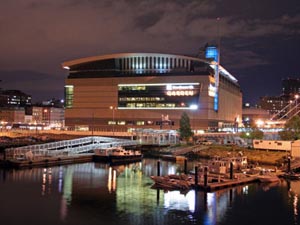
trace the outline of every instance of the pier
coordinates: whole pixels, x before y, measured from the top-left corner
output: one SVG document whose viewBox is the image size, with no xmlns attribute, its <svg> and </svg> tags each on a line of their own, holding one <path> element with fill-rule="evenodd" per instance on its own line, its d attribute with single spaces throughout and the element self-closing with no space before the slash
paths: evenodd
<svg viewBox="0 0 300 225">
<path fill-rule="evenodd" d="M 207 191 L 213 191 L 222 189 L 246 184 L 251 183 L 257 182 L 260 180 L 256 177 L 242 177 L 244 178 L 234 179 L 228 179 L 224 180 L 221 182 L 216 182 L 210 183 L 206 185 L 202 184 L 194 185 L 194 188 Z"/>
</svg>

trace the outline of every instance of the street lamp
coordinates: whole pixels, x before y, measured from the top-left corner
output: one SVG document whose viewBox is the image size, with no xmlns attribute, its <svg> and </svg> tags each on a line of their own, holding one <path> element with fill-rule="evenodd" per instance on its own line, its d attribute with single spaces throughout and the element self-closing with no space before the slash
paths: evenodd
<svg viewBox="0 0 300 225">
<path fill-rule="evenodd" d="M 108 107 L 110 108 L 111 111 L 112 109 L 112 121 L 113 119 L 112 124 L 112 129 L 113 135 L 114 137 L 114 132 L 115 118 L 115 111 L 117 108 L 113 106 Z"/>
</svg>

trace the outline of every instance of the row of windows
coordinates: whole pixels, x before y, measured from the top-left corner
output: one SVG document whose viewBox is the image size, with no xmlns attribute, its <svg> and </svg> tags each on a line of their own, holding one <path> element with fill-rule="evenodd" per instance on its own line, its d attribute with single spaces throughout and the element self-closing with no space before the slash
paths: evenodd
<svg viewBox="0 0 300 225">
<path fill-rule="evenodd" d="M 179 58 L 163 57 L 151 57 L 145 56 L 147 57 L 133 57 L 123 58 L 119 59 L 120 67 L 123 70 L 149 69 L 151 70 L 155 69 L 168 69 L 181 68 L 185 68 L 188 70 L 192 69 L 191 68 L 191 60 Z"/>
<path fill-rule="evenodd" d="M 152 121 L 148 120 L 150 121 L 108 121 L 108 125 L 121 125 L 119 126 L 128 125 L 135 125 L 139 126 L 148 125 L 154 125 L 154 124 L 158 126 L 165 125 L 174 125 L 174 121 Z"/>
<path fill-rule="evenodd" d="M 175 108 L 176 106 L 177 105 L 174 103 L 154 103 L 148 102 L 145 102 L 141 103 L 127 103 L 125 107 L 128 108 Z M 187 105 L 183 103 L 182 105 L 177 106 L 178 107 L 184 107 Z"/>
<path fill-rule="evenodd" d="M 150 102 L 154 102 L 163 101 L 166 99 L 163 97 L 122 97 L 118 99 L 120 100 L 118 101 L 123 102 L 147 102 L 145 101 Z"/>
<path fill-rule="evenodd" d="M 118 86 L 118 90 L 121 91 L 142 91 L 146 90 L 146 86 L 136 86 L 132 85 L 134 86 Z"/>
</svg>

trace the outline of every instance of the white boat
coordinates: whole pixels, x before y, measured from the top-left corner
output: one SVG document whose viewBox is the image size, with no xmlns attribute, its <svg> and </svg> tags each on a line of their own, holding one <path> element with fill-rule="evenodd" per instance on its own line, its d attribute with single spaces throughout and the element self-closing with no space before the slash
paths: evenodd
<svg viewBox="0 0 300 225">
<path fill-rule="evenodd" d="M 139 161 L 142 159 L 142 155 L 140 151 L 134 150 L 127 150 L 120 146 L 115 146 L 117 147 L 113 147 L 105 149 L 95 149 L 94 152 L 95 153 L 94 157 L 95 161 L 106 161 L 112 163 L 123 163 L 130 162 Z"/>
<path fill-rule="evenodd" d="M 209 171 L 215 173 L 219 173 L 224 174 L 230 171 L 230 165 L 232 162 L 233 168 L 233 169 L 238 170 L 240 170 L 247 167 L 247 158 L 248 157 L 240 155 L 242 156 L 228 157 L 222 157 L 216 156 L 211 160 L 208 163 Z"/>
</svg>

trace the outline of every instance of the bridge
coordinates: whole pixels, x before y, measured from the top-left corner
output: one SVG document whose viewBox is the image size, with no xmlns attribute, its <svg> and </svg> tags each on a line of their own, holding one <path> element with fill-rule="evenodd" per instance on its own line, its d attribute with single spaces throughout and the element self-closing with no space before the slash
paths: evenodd
<svg viewBox="0 0 300 225">
<path fill-rule="evenodd" d="M 103 149 L 111 147 L 120 146 L 133 146 L 137 145 L 137 142 L 133 140 L 96 136 L 87 137 L 69 140 L 60 141 L 42 144 L 23 146 L 24 147 L 10 148 L 5 150 L 5 155 L 6 159 L 15 159 L 38 158 L 68 156 L 77 155 L 83 153 L 88 153 L 96 149 Z"/>
</svg>

